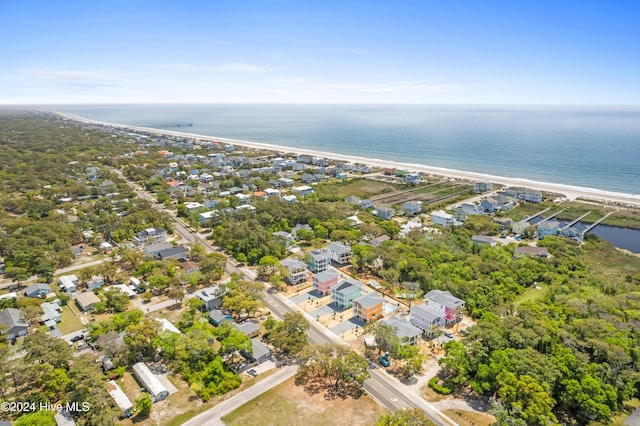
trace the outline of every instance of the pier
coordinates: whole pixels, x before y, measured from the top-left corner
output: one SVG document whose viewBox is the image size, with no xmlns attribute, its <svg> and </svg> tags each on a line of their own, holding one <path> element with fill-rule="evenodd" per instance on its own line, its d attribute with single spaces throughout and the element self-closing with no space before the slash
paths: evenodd
<svg viewBox="0 0 640 426">
<path fill-rule="evenodd" d="M 564 211 L 564 209 L 561 210 L 547 217 L 541 221 L 536 224 L 536 226 L 538 226 L 552 219 Z"/>
<path fill-rule="evenodd" d="M 583 236 L 597 226 L 608 217 L 612 214 L 618 211 L 619 210 L 615 210 L 608 213 L 599 219 L 595 222 L 588 226 L 583 232 Z"/>
<path fill-rule="evenodd" d="M 565 226 L 558 231 L 561 231 L 565 230 L 571 227 L 580 221 L 591 213 L 591 211 L 588 211 L 588 212 L 584 214 L 570 223 L 569 223 Z"/>
<path fill-rule="evenodd" d="M 523 219 L 530 223 L 530 221 L 545 213 L 551 209 L 551 207 L 549 207 L 542 210 L 540 211 L 531 216 L 526 217 Z"/>
</svg>

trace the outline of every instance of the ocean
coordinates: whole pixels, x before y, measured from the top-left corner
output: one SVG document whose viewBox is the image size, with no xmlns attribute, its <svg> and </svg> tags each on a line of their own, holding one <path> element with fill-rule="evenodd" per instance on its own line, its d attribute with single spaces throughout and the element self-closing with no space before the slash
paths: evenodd
<svg viewBox="0 0 640 426">
<path fill-rule="evenodd" d="M 313 105 L 164 104 L 160 105 L 70 105 L 50 107 L 50 109 L 100 121 L 237 139 L 379 159 L 418 164 L 536 181 L 570 185 L 631 194 L 640 194 L 640 107 L 510 106 L 340 105 Z"/>
</svg>

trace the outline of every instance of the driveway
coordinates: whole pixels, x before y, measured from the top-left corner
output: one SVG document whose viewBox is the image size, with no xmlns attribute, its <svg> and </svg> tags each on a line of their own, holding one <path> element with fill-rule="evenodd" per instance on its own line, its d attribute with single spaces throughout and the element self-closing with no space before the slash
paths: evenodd
<svg viewBox="0 0 640 426">
<path fill-rule="evenodd" d="M 363 327 L 364 324 L 365 323 L 355 318 L 351 318 L 335 326 L 330 329 L 334 334 L 341 335 L 347 331 L 355 329 L 357 327 Z"/>
<path fill-rule="evenodd" d="M 299 304 L 303 302 L 308 300 L 310 297 L 312 300 L 316 300 L 321 298 L 325 296 L 315 290 L 311 290 L 304 293 L 299 294 L 290 298 L 291 301 L 296 304 Z"/>
</svg>

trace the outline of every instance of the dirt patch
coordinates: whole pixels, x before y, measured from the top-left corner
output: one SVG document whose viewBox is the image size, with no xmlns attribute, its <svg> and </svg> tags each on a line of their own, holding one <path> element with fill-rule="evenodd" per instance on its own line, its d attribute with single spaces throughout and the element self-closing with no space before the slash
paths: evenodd
<svg viewBox="0 0 640 426">
<path fill-rule="evenodd" d="M 481 413 L 461 410 L 455 409 L 449 409 L 443 411 L 446 415 L 456 422 L 460 426 L 487 426 L 491 425 L 495 423 L 495 417 L 491 415 L 485 413 Z"/>
<path fill-rule="evenodd" d="M 292 378 L 244 405 L 223 419 L 227 425 L 299 425 L 310 426 L 343 425 L 347 426 L 373 424 L 376 418 L 386 411 L 367 396 L 363 396 L 356 400 L 351 398 L 326 400 L 322 391 L 310 396 L 302 386 L 296 386 Z"/>
</svg>

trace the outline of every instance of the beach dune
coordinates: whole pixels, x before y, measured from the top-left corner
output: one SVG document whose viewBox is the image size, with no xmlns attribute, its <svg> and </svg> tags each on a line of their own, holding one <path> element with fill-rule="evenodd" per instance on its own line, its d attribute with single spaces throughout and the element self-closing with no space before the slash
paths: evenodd
<svg viewBox="0 0 640 426">
<path fill-rule="evenodd" d="M 147 132 L 164 135 L 193 138 L 203 141 L 212 141 L 250 148 L 316 156 L 345 162 L 361 164 L 382 168 L 396 168 L 449 178 L 473 181 L 488 181 L 507 186 L 513 186 L 526 187 L 546 192 L 561 194 L 569 200 L 579 199 L 621 205 L 640 207 L 640 195 L 606 191 L 598 189 L 524 179 L 505 177 L 418 164 L 368 158 L 307 149 L 219 137 L 182 132 L 112 123 L 103 122 L 63 113 L 56 113 L 61 117 L 83 123 L 108 126 L 136 131 Z"/>
</svg>

